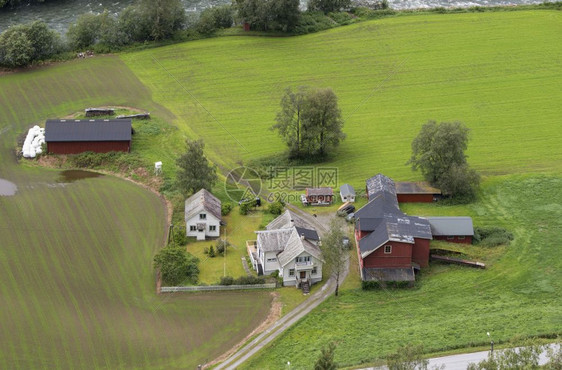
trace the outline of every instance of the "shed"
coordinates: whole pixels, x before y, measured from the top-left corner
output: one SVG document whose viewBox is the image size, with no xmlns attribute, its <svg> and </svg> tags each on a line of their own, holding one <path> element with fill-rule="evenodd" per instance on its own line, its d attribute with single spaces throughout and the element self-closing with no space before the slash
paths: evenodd
<svg viewBox="0 0 562 370">
<path fill-rule="evenodd" d="M 107 120 L 76 120 L 52 119 L 46 121 L 45 132 L 45 140 L 47 144 L 47 152 L 53 154 L 75 154 L 90 151 L 100 153 L 104 153 L 113 151 L 130 152 L 132 129 L 132 123 L 130 119 L 126 120 Z"/>
<path fill-rule="evenodd" d="M 439 240 L 445 240 L 449 242 L 471 244 L 474 233 L 473 224 L 471 217 L 426 217 L 429 222 L 434 239 Z"/>
<path fill-rule="evenodd" d="M 425 202 L 430 203 L 437 200 L 441 195 L 440 189 L 435 188 L 430 185 L 426 182 L 396 182 L 395 185 L 397 198 L 399 203 L 412 202 Z"/>
<path fill-rule="evenodd" d="M 342 202 L 355 202 L 355 200 L 356 194 L 354 189 L 351 185 L 347 184 L 345 184 L 340 187 L 340 195 Z"/>
</svg>

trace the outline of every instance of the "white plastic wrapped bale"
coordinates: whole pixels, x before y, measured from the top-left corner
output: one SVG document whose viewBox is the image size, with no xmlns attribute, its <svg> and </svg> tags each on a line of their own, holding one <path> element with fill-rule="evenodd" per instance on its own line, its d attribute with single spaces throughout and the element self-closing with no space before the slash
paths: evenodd
<svg viewBox="0 0 562 370">
<path fill-rule="evenodd" d="M 45 141 L 44 133 L 44 129 L 40 128 L 40 127 L 36 125 L 29 130 L 25 140 L 22 148 L 23 156 L 26 158 L 35 158 L 37 154 L 41 154 L 42 152 L 41 146 Z"/>
</svg>

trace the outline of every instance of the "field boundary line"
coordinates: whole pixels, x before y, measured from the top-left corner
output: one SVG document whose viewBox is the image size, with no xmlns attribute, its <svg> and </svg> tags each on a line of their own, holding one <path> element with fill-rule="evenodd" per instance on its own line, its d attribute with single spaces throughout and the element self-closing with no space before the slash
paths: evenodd
<svg viewBox="0 0 562 370">
<path fill-rule="evenodd" d="M 199 286 L 188 286 L 166 287 L 161 287 L 160 290 L 161 293 L 190 292 L 205 291 L 222 291 L 241 290 L 264 289 L 271 289 L 276 288 L 276 283 L 267 283 L 265 284 L 241 285 L 221 285 Z"/>
</svg>

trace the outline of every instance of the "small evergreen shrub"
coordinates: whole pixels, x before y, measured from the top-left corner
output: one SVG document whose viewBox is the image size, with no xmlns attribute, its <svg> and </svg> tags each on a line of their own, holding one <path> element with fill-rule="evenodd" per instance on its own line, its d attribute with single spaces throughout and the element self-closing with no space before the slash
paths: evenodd
<svg viewBox="0 0 562 370">
<path fill-rule="evenodd" d="M 514 235 L 510 232 L 505 229 L 498 227 L 477 227 L 474 229 L 473 244 L 477 244 L 486 247 L 493 247 L 501 245 L 509 245 L 510 241 L 514 239 Z"/>
</svg>

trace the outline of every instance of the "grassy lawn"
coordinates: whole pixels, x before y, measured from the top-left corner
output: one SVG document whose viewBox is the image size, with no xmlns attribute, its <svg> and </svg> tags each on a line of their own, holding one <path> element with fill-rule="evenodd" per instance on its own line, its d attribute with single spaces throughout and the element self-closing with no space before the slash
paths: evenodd
<svg viewBox="0 0 562 370">
<path fill-rule="evenodd" d="M 200 258 L 200 282 L 206 284 L 217 284 L 222 276 L 231 276 L 235 278 L 246 275 L 241 259 L 247 257 L 246 240 L 255 240 L 255 235 L 254 231 L 259 230 L 264 218 L 264 213 L 261 211 L 255 211 L 246 216 L 240 215 L 238 205 L 223 220 L 227 223 L 226 230 L 226 239 L 232 244 L 227 250 L 226 257 L 222 256 L 218 256 L 211 258 L 203 251 L 211 245 L 216 246 L 216 241 L 209 240 L 200 242 L 194 241 L 190 242 L 187 247 L 187 251 Z M 224 231 L 221 231 L 224 237 Z"/>
<path fill-rule="evenodd" d="M 493 247 L 488 253 L 475 246 L 466 246 L 472 255 L 486 257 L 487 269 L 483 270 L 435 264 L 425 271 L 416 288 L 411 290 L 361 291 L 357 271 L 353 273 L 343 286 L 341 298 L 332 297 L 244 367 L 277 369 L 290 361 L 297 368 L 309 368 L 323 346 L 332 341 L 337 341 L 336 359 L 340 366 L 372 363 L 406 343 L 423 343 L 428 352 L 450 351 L 458 348 L 486 346 L 487 340 L 486 331 L 492 333 L 495 342 L 500 343 L 532 336 L 549 336 L 561 334 L 562 318 L 559 314 L 562 298 L 558 293 L 562 288 L 562 252 L 558 246 L 562 233 L 562 208 L 557 200 L 562 192 L 562 177 L 518 175 L 489 180 L 484 185 L 480 200 L 474 204 L 463 207 L 451 207 L 459 214 L 472 215 L 476 226 L 503 226 L 515 233 L 515 239 L 509 247 L 499 247 L 504 253 L 499 257 Z M 425 214 L 443 214 L 450 207 L 423 205 L 410 206 Z"/>
<path fill-rule="evenodd" d="M 284 89 L 290 86 L 307 85 L 333 88 L 338 97 L 344 119 L 347 138 L 333 159 L 321 165 L 339 168 L 339 181 L 362 189 L 366 177 L 381 172 L 397 180 L 420 180 L 421 174 L 412 172 L 405 164 L 410 155 L 410 143 L 422 125 L 430 119 L 441 121 L 461 120 L 472 130 L 468 153 L 470 164 L 486 175 L 535 172 L 560 172 L 562 168 L 562 151 L 558 150 L 562 135 L 558 125 L 562 110 L 559 87 L 562 83 L 559 65 L 562 50 L 561 13 L 556 11 L 521 11 L 508 13 L 434 14 L 371 21 L 304 36 L 291 38 L 239 37 L 216 38 L 121 55 L 123 60 L 152 92 L 153 99 L 174 113 L 176 123 L 185 134 L 204 138 L 215 161 L 228 168 L 242 161 L 269 156 L 284 150 L 283 142 L 270 130 Z"/>
<path fill-rule="evenodd" d="M 271 299 L 269 292 L 210 294 L 186 294 L 156 295 L 152 259 L 157 250 L 162 246 L 166 227 L 163 203 L 152 193 L 124 180 L 106 176 L 64 184 L 59 182 L 59 171 L 27 166 L 18 166 L 12 151 L 17 137 L 29 126 L 49 118 L 66 116 L 89 106 L 118 105 L 142 107 L 164 120 L 173 115 L 152 101 L 149 92 L 118 58 L 96 57 L 14 74 L 0 75 L 0 177 L 16 184 L 19 192 L 13 197 L 0 197 L 0 297 L 0 368 L 192 368 L 219 355 L 242 339 L 267 316 Z M 133 155 L 139 154 L 136 150 L 154 145 L 155 159 L 167 150 L 147 141 L 133 143 Z"/>
</svg>

